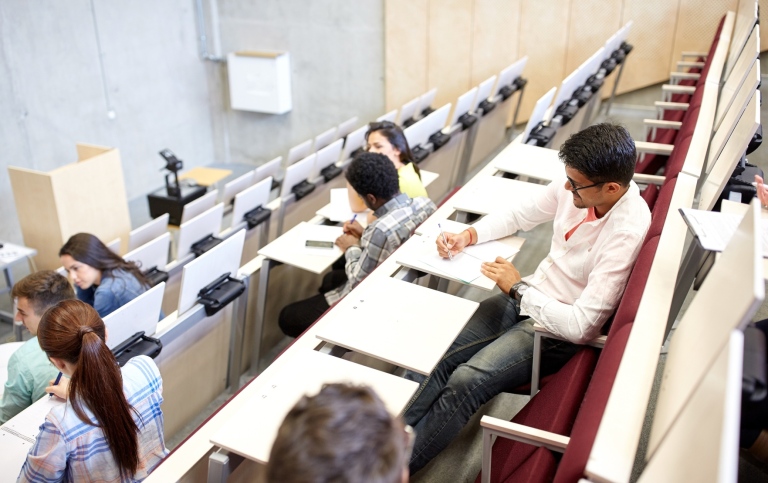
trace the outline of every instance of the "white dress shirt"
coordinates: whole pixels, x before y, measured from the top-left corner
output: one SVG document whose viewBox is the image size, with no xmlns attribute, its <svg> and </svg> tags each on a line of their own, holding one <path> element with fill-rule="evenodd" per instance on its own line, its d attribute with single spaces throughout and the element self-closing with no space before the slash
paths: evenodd
<svg viewBox="0 0 768 483">
<path fill-rule="evenodd" d="M 594 221 L 583 223 L 566 242 L 565 234 L 585 219 L 587 210 L 574 207 L 572 193 L 565 189 L 565 177 L 552 181 L 540 196 L 519 201 L 504 211 L 490 214 L 473 225 L 478 235 L 478 243 L 508 236 L 520 230 L 528 230 L 544 222 L 554 220 L 553 237 L 549 254 L 539 265 L 533 275 L 523 278 L 530 286 L 523 294 L 521 302 L 522 313 L 530 316 L 551 332 L 574 343 L 583 344 L 596 337 L 602 326 L 617 307 L 651 221 L 650 212 L 646 202 L 641 198 L 636 184 L 632 181 L 628 190 L 604 216 Z"/>
</svg>

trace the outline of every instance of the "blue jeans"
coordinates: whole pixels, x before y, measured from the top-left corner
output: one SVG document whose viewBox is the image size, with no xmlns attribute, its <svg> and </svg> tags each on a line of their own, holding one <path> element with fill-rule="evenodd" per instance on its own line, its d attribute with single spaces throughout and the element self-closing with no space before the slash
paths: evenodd
<svg viewBox="0 0 768 483">
<path fill-rule="evenodd" d="M 410 467 L 412 475 L 424 466 L 450 443 L 480 407 L 501 392 L 506 392 L 529 382 L 531 378 L 534 336 L 533 320 L 519 315 L 519 304 L 506 294 L 499 294 L 483 301 L 473 316 L 433 371 L 428 377 L 408 371 L 404 377 L 422 383 L 406 409 L 403 419 L 417 431 Z M 542 373 L 554 372 L 565 363 L 580 347 L 568 342 L 545 338 L 542 342 Z"/>
</svg>

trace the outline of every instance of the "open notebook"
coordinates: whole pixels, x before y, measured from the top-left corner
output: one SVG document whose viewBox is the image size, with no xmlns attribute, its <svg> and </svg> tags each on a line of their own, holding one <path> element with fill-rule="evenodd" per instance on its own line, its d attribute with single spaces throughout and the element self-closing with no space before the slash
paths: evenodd
<svg viewBox="0 0 768 483">
<path fill-rule="evenodd" d="M 27 454 L 35 442 L 36 438 L 48 412 L 55 407 L 65 404 L 63 400 L 46 395 L 42 398 L 4 424 L 0 428 L 0 468 L 4 469 L 0 473 L 0 483 L 15 481 L 26 459 Z"/>
</svg>

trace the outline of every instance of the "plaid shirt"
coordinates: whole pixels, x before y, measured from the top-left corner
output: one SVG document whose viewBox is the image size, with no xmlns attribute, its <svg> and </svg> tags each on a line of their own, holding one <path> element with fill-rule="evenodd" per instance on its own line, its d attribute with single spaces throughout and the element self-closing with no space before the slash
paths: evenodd
<svg viewBox="0 0 768 483">
<path fill-rule="evenodd" d="M 377 219 L 364 229 L 359 246 L 350 246 L 345 253 L 346 262 L 345 269 L 348 279 L 344 285 L 324 295 L 329 305 L 333 305 L 347 294 L 405 241 L 409 238 L 417 226 L 429 217 L 436 209 L 435 204 L 428 198 L 419 197 L 412 199 L 405 194 L 399 194 L 374 212 Z"/>
<path fill-rule="evenodd" d="M 18 482 L 117 482 L 122 480 L 103 432 L 99 427 L 83 423 L 78 417 L 69 403 L 51 410 L 43 424 L 18 478 Z M 136 356 L 122 368 L 123 386 L 127 401 L 136 410 L 131 412 L 138 426 L 139 458 L 138 470 L 129 481 L 140 481 L 146 478 L 168 453 L 163 440 L 162 389 L 162 380 L 158 369 L 153 360 L 145 356 Z M 96 419 L 88 409 L 84 408 L 94 424 Z"/>
</svg>

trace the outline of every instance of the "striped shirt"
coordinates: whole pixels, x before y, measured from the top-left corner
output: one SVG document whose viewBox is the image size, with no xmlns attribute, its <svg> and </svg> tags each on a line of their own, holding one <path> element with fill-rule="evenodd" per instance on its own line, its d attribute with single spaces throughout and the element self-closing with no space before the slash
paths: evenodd
<svg viewBox="0 0 768 483">
<path fill-rule="evenodd" d="M 18 478 L 18 482 L 103 482 L 142 481 L 155 468 L 168 453 L 163 440 L 162 381 L 159 371 L 153 360 L 146 356 L 139 356 L 130 360 L 122 369 L 123 387 L 128 403 L 136 410 L 131 412 L 139 429 L 138 437 L 139 447 L 139 467 L 131 480 L 122 479 L 103 432 L 99 427 L 83 423 L 78 417 L 69 403 L 51 410 L 43 424 Z M 83 406 L 91 421 L 97 423 L 93 413 Z"/>
<path fill-rule="evenodd" d="M 326 301 L 329 305 L 333 305 L 347 294 L 405 241 L 409 238 L 417 226 L 425 220 L 436 210 L 436 206 L 430 199 L 422 197 L 411 199 L 405 194 L 399 194 L 377 209 L 373 214 L 377 219 L 364 229 L 359 245 L 350 246 L 345 252 L 345 269 L 348 280 L 345 284 L 338 288 L 325 294 Z"/>
</svg>

